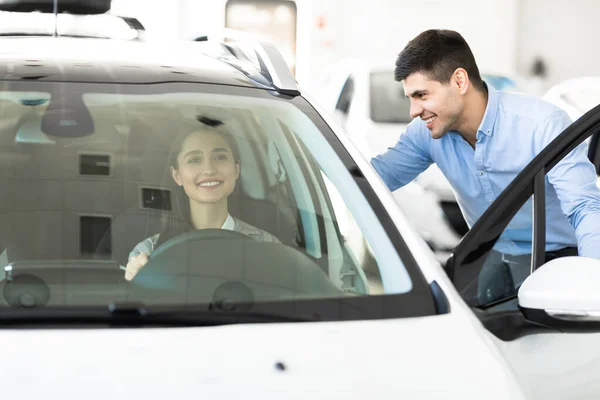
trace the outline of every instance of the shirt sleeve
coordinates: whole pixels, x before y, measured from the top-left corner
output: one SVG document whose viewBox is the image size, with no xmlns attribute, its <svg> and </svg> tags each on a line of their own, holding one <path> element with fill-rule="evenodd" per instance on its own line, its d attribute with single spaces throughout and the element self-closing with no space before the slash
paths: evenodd
<svg viewBox="0 0 600 400">
<path fill-rule="evenodd" d="M 157 234 L 153 236 L 145 239 L 141 242 L 136 245 L 129 255 L 129 259 L 142 253 L 146 253 L 148 256 L 152 253 L 157 242 L 160 234 Z"/>
<path fill-rule="evenodd" d="M 561 204 L 561 209 L 571 224 L 575 229 L 579 255 L 600 259 L 600 191 L 596 185 L 597 176 L 595 166 L 588 160 L 588 145 L 584 142 L 573 150 L 554 167 L 547 175 L 549 183 L 554 187 Z M 547 145 L 571 124 L 571 120 L 564 111 L 556 111 L 547 118 L 542 132 L 538 132 Z"/>
<path fill-rule="evenodd" d="M 429 150 L 429 134 L 426 132 L 421 132 L 417 124 L 414 122 L 407 126 L 406 132 L 402 134 L 394 147 L 389 148 L 386 152 L 371 159 L 371 163 L 389 189 L 393 191 L 409 183 L 433 163 Z"/>
</svg>

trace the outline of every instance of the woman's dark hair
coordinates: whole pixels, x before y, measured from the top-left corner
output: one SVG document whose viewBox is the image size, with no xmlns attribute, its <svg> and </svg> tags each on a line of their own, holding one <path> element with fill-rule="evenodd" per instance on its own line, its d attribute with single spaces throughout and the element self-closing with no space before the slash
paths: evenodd
<svg viewBox="0 0 600 400">
<path fill-rule="evenodd" d="M 182 150 L 183 144 L 187 137 L 196 132 L 206 132 L 213 133 L 224 139 L 231 151 L 235 162 L 240 165 L 240 155 L 236 140 L 233 136 L 225 127 L 223 122 L 205 117 L 200 116 L 197 123 L 185 125 L 172 143 L 168 158 L 165 174 L 165 182 L 173 182 L 171 167 L 178 170 L 178 156 Z M 191 220 L 189 199 L 183 188 L 175 184 L 171 184 L 172 188 L 169 202 L 170 206 L 170 211 L 164 214 L 162 218 L 162 227 L 157 246 L 163 243 L 169 239 L 182 233 L 193 230 L 193 226 Z"/>
<path fill-rule="evenodd" d="M 448 83 L 456 69 L 464 68 L 475 88 L 481 91 L 486 90 L 473 54 L 465 39 L 457 32 L 449 30 L 428 30 L 423 32 L 410 41 L 397 57 L 395 72 L 395 81 L 401 81 L 413 73 L 422 73 L 432 79 L 444 84 Z"/>
</svg>

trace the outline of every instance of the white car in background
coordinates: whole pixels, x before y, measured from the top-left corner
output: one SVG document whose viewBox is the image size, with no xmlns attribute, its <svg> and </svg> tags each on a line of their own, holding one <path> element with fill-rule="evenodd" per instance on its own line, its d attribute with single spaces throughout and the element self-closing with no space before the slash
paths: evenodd
<svg viewBox="0 0 600 400">
<path fill-rule="evenodd" d="M 584 114 L 600 104 L 600 77 L 581 77 L 570 79 L 557 84 L 548 90 L 543 97 L 543 99 L 556 105 L 564 110 L 574 122 Z M 595 134 L 586 140 L 590 146 L 589 155 L 590 160 L 595 166 L 599 177 L 596 184 L 600 187 L 600 152 L 597 150 L 600 145 L 600 134 Z"/>
<path fill-rule="evenodd" d="M 588 111 L 600 104 L 600 77 L 580 77 L 567 80 L 555 85 L 549 89 L 543 97 L 543 99 L 556 105 L 563 109 L 569 116 L 574 121 L 579 118 Z"/>
</svg>

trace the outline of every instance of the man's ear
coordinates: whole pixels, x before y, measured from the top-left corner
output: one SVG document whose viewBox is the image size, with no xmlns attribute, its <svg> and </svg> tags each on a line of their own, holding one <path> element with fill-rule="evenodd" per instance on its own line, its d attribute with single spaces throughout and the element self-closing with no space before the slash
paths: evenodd
<svg viewBox="0 0 600 400">
<path fill-rule="evenodd" d="M 240 161 L 238 160 L 235 165 L 236 165 L 236 170 L 235 177 L 236 181 L 239 177 L 240 175 Z"/>
<path fill-rule="evenodd" d="M 470 80 L 467 71 L 463 68 L 459 68 L 455 70 L 455 71 L 451 79 L 452 81 L 452 85 L 458 90 L 460 94 L 465 94 L 470 86 Z"/>
<path fill-rule="evenodd" d="M 171 166 L 170 169 L 171 174 L 173 178 L 177 185 L 182 186 L 183 184 L 179 173 L 178 170 Z"/>
</svg>

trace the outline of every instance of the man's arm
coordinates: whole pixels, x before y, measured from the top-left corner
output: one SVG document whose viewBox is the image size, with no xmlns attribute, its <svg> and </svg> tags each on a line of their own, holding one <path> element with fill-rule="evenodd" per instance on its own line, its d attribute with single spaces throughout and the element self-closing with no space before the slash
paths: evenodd
<svg viewBox="0 0 600 400">
<path fill-rule="evenodd" d="M 371 159 L 371 163 L 374 167 L 390 190 L 393 191 L 411 182 L 418 174 L 422 172 L 433 163 L 429 152 L 428 133 L 422 132 L 417 124 L 420 121 L 413 121 L 407 128 L 405 133 L 402 134 L 394 147 L 389 148 L 386 152 Z"/>
<path fill-rule="evenodd" d="M 593 164 L 588 159 L 588 144 L 582 143 L 556 165 L 547 175 L 549 182 L 553 185 L 561 204 L 561 209 L 571 224 L 575 228 L 578 245 L 579 255 L 600 259 L 600 191 L 596 185 L 596 170 Z M 543 128 L 543 132 L 539 132 L 547 144 L 571 124 L 570 118 L 562 111 L 556 111 L 547 118 Z"/>
</svg>

